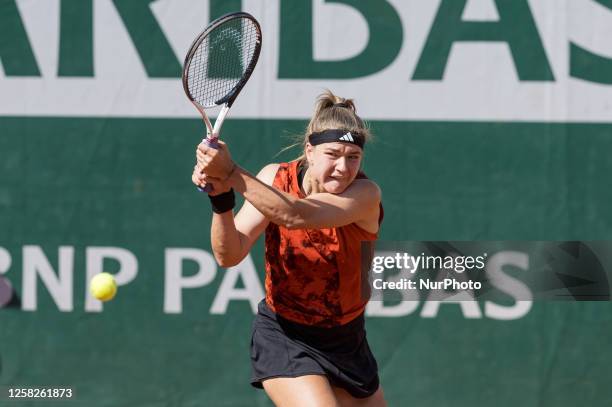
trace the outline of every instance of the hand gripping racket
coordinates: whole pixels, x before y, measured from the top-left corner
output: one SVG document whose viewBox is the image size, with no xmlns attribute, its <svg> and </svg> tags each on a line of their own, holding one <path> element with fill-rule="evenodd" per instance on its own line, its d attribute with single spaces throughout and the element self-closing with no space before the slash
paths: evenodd
<svg viewBox="0 0 612 407">
<path fill-rule="evenodd" d="M 218 148 L 217 142 L 224 119 L 236 98 L 250 77 L 258 60 L 261 48 L 262 38 L 260 26 L 253 16 L 244 12 L 237 12 L 222 16 L 210 23 L 202 33 L 197 36 L 190 48 L 184 62 L 182 77 L 183 87 L 188 98 L 200 112 L 207 129 L 207 135 L 202 142 L 213 148 Z M 213 127 L 204 109 L 216 107 L 223 105 Z M 198 188 L 201 192 L 210 192 L 211 185 L 206 185 L 204 189 Z"/>
</svg>

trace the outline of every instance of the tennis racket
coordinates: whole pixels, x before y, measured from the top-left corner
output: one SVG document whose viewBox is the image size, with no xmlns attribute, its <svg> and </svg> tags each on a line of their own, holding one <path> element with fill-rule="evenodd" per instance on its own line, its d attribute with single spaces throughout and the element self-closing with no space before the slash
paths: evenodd
<svg viewBox="0 0 612 407">
<path fill-rule="evenodd" d="M 260 25 L 254 17 L 244 12 L 237 12 L 222 16 L 210 23 L 203 32 L 198 35 L 192 44 L 184 61 L 182 77 L 183 87 L 188 98 L 199 111 L 206 126 L 207 133 L 202 142 L 213 148 L 218 148 L 218 140 L 221 128 L 226 116 L 238 95 L 250 77 L 258 60 L 261 48 L 262 40 Z M 213 126 L 205 110 L 217 107 L 223 105 Z M 205 188 L 197 188 L 203 192 L 210 192 L 211 186 L 206 184 Z"/>
</svg>

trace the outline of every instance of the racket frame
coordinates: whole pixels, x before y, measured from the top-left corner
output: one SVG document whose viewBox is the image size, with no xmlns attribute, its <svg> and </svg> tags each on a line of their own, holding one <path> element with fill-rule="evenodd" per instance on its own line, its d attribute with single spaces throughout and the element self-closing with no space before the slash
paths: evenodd
<svg viewBox="0 0 612 407">
<path fill-rule="evenodd" d="M 222 125 L 230 109 L 238 95 L 249 79 L 258 61 L 261 49 L 262 39 L 262 35 L 260 26 L 257 20 L 251 14 L 244 12 L 234 12 L 223 15 L 211 22 L 196 38 L 191 45 L 183 63 L 182 82 L 185 93 L 190 101 L 194 105 L 201 115 L 207 129 L 206 139 L 202 140 L 215 149 L 217 142 Z M 188 72 L 194 55 L 201 44 L 213 31 L 221 25 L 237 18 L 246 18 L 252 21 L 256 28 L 258 36 L 252 58 L 244 73 L 239 81 L 230 92 L 221 99 L 215 102 L 215 106 L 203 106 L 196 101 L 189 90 L 188 81 L 189 76 Z M 218 115 L 214 127 L 204 109 L 224 105 Z"/>
</svg>

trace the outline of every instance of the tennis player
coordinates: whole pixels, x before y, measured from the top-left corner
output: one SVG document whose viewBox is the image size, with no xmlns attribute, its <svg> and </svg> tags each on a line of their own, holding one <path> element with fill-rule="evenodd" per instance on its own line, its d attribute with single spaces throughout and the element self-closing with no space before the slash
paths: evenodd
<svg viewBox="0 0 612 407">
<path fill-rule="evenodd" d="M 217 150 L 201 144 L 197 148 L 197 162 L 191 179 L 201 188 L 210 183 L 214 190 L 209 194 L 213 211 L 211 234 L 212 249 L 219 264 L 224 267 L 236 265 L 245 257 L 258 237 L 265 230 L 266 297 L 259 305 L 253 328 L 251 345 L 252 385 L 264 389 L 277 406 L 386 406 L 379 380 L 377 364 L 368 345 L 364 323 L 364 311 L 368 298 L 367 277 L 361 272 L 361 241 L 376 241 L 382 216 L 381 190 L 360 171 L 366 142 L 370 137 L 369 131 L 357 114 L 353 100 L 340 98 L 328 91 L 319 97 L 315 112 L 307 128 L 303 143 L 304 154 L 293 162 L 267 165 L 255 177 L 233 162 L 227 144 L 222 142 Z M 234 190 L 245 197 L 245 204 L 234 218 Z"/>
</svg>

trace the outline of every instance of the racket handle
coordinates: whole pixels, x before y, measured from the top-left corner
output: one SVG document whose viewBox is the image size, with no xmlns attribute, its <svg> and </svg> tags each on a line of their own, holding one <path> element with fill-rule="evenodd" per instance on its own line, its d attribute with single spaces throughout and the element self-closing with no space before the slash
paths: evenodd
<svg viewBox="0 0 612 407">
<path fill-rule="evenodd" d="M 209 147 L 216 149 L 218 149 L 218 137 L 207 137 L 202 140 L 202 143 Z M 206 184 L 204 188 L 202 188 L 198 186 L 197 188 L 199 192 L 208 193 L 212 191 L 213 189 L 211 184 Z"/>
</svg>

